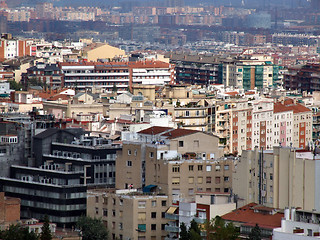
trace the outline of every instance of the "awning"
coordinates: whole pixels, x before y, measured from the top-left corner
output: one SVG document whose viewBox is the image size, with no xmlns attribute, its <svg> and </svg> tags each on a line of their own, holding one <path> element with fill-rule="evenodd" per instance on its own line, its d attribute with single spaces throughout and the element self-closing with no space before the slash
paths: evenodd
<svg viewBox="0 0 320 240">
<path fill-rule="evenodd" d="M 151 192 L 152 189 L 157 187 L 157 185 L 148 185 L 143 188 L 143 192 L 146 193 Z"/>
<path fill-rule="evenodd" d="M 175 210 L 176 212 L 177 207 L 169 207 L 169 209 L 165 212 L 169 214 L 174 214 Z"/>
<path fill-rule="evenodd" d="M 114 140 L 120 139 L 120 135 L 113 135 L 109 137 L 109 139 Z"/>
</svg>

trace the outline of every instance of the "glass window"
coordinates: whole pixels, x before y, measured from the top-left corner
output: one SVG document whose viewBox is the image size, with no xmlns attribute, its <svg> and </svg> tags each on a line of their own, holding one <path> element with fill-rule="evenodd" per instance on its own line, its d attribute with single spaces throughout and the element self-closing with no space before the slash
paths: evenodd
<svg viewBox="0 0 320 240">
<path fill-rule="evenodd" d="M 146 201 L 138 201 L 138 208 L 145 208 L 146 206 Z"/>
</svg>

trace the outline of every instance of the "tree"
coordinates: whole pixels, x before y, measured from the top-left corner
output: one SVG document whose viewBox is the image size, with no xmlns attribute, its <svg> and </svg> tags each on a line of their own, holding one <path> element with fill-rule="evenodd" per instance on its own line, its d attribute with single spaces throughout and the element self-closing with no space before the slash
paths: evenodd
<svg viewBox="0 0 320 240">
<path fill-rule="evenodd" d="M 191 234 L 192 231 L 194 237 L 198 234 L 200 236 L 201 231 L 198 224 L 195 220 L 194 218 L 190 223 L 189 233 Z"/>
<path fill-rule="evenodd" d="M 23 85 L 22 84 L 17 82 L 14 80 L 10 80 L 8 81 L 10 85 L 10 89 L 17 91 L 21 91 L 23 89 Z"/>
<path fill-rule="evenodd" d="M 49 219 L 47 215 L 45 215 L 44 221 L 43 225 L 41 229 L 40 240 L 50 240 L 52 239 L 52 235 L 51 233 Z"/>
<path fill-rule="evenodd" d="M 33 232 L 29 232 L 29 229 L 21 226 L 22 225 L 18 224 L 16 225 L 10 225 L 8 229 L 1 231 L 0 232 L 0 239 L 5 240 L 38 240 L 38 239 L 37 235 Z"/>
<path fill-rule="evenodd" d="M 178 239 L 183 240 L 189 240 L 190 238 L 189 233 L 186 226 L 184 222 L 183 221 L 180 225 L 180 238 Z"/>
<path fill-rule="evenodd" d="M 101 219 L 92 218 L 90 217 L 83 216 L 81 217 L 80 217 L 76 225 L 79 230 L 81 231 L 80 233 L 82 237 L 82 240 L 108 240 L 108 232 Z"/>
<path fill-rule="evenodd" d="M 220 217 L 216 215 L 216 218 L 206 223 L 205 227 L 207 232 L 208 239 L 213 240 L 235 240 L 239 237 L 239 232 L 237 228 L 231 223 L 226 224 L 224 220 Z"/>
<path fill-rule="evenodd" d="M 180 240 L 202 240 L 201 233 L 201 231 L 197 222 L 193 219 L 190 223 L 190 226 L 188 230 L 184 222 L 183 221 L 180 225 Z"/>
<path fill-rule="evenodd" d="M 261 230 L 258 224 L 256 224 L 254 228 L 251 231 L 249 235 L 249 239 L 252 240 L 261 240 L 262 238 L 261 234 Z"/>
</svg>

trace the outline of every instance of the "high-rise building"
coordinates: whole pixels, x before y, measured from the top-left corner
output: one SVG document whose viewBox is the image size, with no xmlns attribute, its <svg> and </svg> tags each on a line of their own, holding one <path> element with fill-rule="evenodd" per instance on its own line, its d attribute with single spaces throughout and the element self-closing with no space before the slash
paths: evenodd
<svg viewBox="0 0 320 240">
<path fill-rule="evenodd" d="M 253 150 L 244 150 L 238 163 L 236 172 L 233 176 L 233 193 L 238 196 L 238 207 L 253 202 L 263 204 L 268 207 L 283 209 L 287 207 L 297 207 L 309 211 L 320 211 L 320 177 L 319 173 L 320 165 L 319 155 L 315 155 L 312 151 L 287 147 L 282 147 L 278 146 L 273 148 L 273 150 L 260 150 L 256 148 Z"/>
</svg>

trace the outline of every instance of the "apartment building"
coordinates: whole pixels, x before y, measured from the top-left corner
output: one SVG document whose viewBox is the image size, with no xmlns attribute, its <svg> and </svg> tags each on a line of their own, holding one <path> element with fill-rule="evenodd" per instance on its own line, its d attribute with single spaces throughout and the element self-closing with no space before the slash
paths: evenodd
<svg viewBox="0 0 320 240">
<path fill-rule="evenodd" d="M 16 224 L 20 219 L 20 210 L 21 200 L 18 198 L 7 197 L 4 192 L 0 192 L 0 223 L 1 229 L 5 227 L 7 227 L 12 224 Z"/>
<path fill-rule="evenodd" d="M 116 47 L 114 47 L 104 43 L 91 43 L 83 48 L 81 51 L 81 55 L 83 59 L 85 59 L 90 62 L 100 61 L 98 60 L 100 59 L 111 60 L 116 57 L 125 57 L 125 51 L 122 50 Z"/>
<path fill-rule="evenodd" d="M 213 130 L 210 128 L 210 124 L 208 124 L 208 112 L 210 112 L 208 107 L 202 106 L 197 106 L 197 104 L 191 105 L 193 104 L 189 104 L 181 107 L 175 107 L 174 110 L 175 114 L 174 118 L 178 125 L 183 128 L 201 131 L 208 131 Z"/>
<path fill-rule="evenodd" d="M 233 159 L 201 160 L 189 159 L 175 160 L 174 158 L 161 161 L 155 159 L 151 161 L 146 162 L 146 182 L 154 184 L 160 187 L 162 191 L 172 197 L 172 201 L 178 201 L 181 199 L 186 199 L 195 200 L 195 194 L 198 192 L 206 192 L 229 193 L 231 192 L 232 182 L 232 174 L 234 170 L 234 163 Z"/>
<path fill-rule="evenodd" d="M 274 82 L 278 80 L 278 76 L 279 68 L 278 66 L 273 64 L 271 56 L 259 55 L 242 55 L 233 62 L 232 64 L 228 63 L 229 67 L 229 85 L 226 86 L 232 86 L 240 88 L 247 90 L 256 88 L 261 89 L 269 87 L 272 87 Z"/>
<path fill-rule="evenodd" d="M 231 176 L 234 169 L 234 164 L 232 159 L 219 159 L 221 155 L 218 146 L 218 138 L 214 136 L 201 132 L 183 129 L 178 129 L 174 130 L 170 128 L 160 127 L 153 127 L 139 132 L 140 136 L 135 143 L 131 142 L 124 142 L 122 153 L 118 152 L 116 164 L 116 169 L 117 173 L 116 184 L 116 189 L 127 188 L 131 186 L 134 188 L 141 188 L 148 185 L 157 185 L 162 193 L 168 194 L 171 201 L 171 195 L 176 201 L 180 198 L 194 198 L 194 194 L 198 191 L 217 192 L 230 192 L 231 182 Z"/>
<path fill-rule="evenodd" d="M 25 86 L 29 86 L 30 82 L 33 84 L 37 84 L 41 85 L 45 87 L 54 88 L 60 88 L 64 85 L 63 80 L 63 76 L 60 69 L 57 64 L 53 64 L 37 63 L 36 65 L 32 67 L 27 69 L 27 73 L 23 73 L 21 81 Z"/>
<path fill-rule="evenodd" d="M 319 73 L 320 69 L 320 65 L 317 63 L 309 63 L 307 64 L 299 67 L 295 66 L 289 68 L 287 73 L 284 74 L 283 84 L 284 82 L 284 88 L 288 90 L 297 90 L 301 92 L 305 91 L 310 92 L 319 91 L 320 89 L 319 81 L 320 75 Z"/>
<path fill-rule="evenodd" d="M 168 233 L 167 239 L 175 239 L 179 238 L 180 225 L 184 223 L 188 229 L 190 222 L 193 220 L 200 224 L 204 224 L 207 220 L 208 221 L 217 216 L 221 216 L 225 214 L 230 212 L 236 208 L 236 205 L 231 196 L 230 193 L 201 192 L 200 192 L 197 192 L 196 196 L 194 201 L 190 201 L 182 199 L 178 202 L 171 205 L 165 213 L 165 217 L 168 221 L 168 223 L 165 227 L 165 229 Z"/>
<path fill-rule="evenodd" d="M 131 88 L 133 83 L 140 84 L 149 84 L 162 85 L 166 83 L 172 83 L 174 80 L 174 74 L 173 65 L 158 61 L 144 61 L 142 62 L 108 62 L 104 63 L 100 62 L 91 62 L 69 63 L 60 63 L 60 67 L 64 75 L 64 86 L 70 88 L 82 89 L 91 88 L 99 88 L 107 92 L 116 91 L 122 93 L 126 91 L 129 87 Z"/>
<path fill-rule="evenodd" d="M 319 238 L 320 234 L 320 225 L 319 227 L 320 219 L 320 211 L 306 211 L 301 209 L 291 208 L 292 209 L 286 208 L 284 211 L 284 217 L 281 221 L 281 227 L 273 229 L 273 240 L 298 239 L 314 239 Z"/>
<path fill-rule="evenodd" d="M 131 82 L 131 83 L 130 87 L 132 84 L 136 84 L 151 85 L 149 84 L 158 85 L 171 84 L 175 82 L 175 74 L 174 65 L 159 61 L 138 61 L 136 62 L 130 62 L 128 63 L 131 70 L 130 72 L 131 74 L 130 78 Z"/>
<path fill-rule="evenodd" d="M 267 150 L 280 144 L 283 146 L 291 146 L 299 148 L 306 148 L 312 139 L 312 115 L 311 110 L 293 99 L 284 99 L 276 102 L 272 99 L 267 98 L 249 101 L 245 98 L 241 99 L 231 99 L 227 101 L 216 102 L 215 126 L 216 133 L 221 139 L 220 143 L 224 148 L 225 153 L 241 154 L 243 150 L 251 150 L 257 147 Z"/>
<path fill-rule="evenodd" d="M 306 148 L 312 140 L 312 126 L 313 122 L 312 115 L 312 111 L 308 108 L 299 103 L 295 100 L 291 99 L 287 99 L 280 102 L 274 103 L 274 129 L 273 127 L 274 135 L 274 145 L 279 144 L 286 146 L 292 146 L 298 148 Z"/>
<path fill-rule="evenodd" d="M 274 86 L 272 84 L 278 80 L 279 70 L 279 66 L 274 64 L 271 56 L 260 54 L 253 54 L 248 52 L 244 52 L 236 56 L 230 56 L 222 58 L 216 55 L 205 55 L 201 54 L 197 55 L 175 54 L 167 54 L 166 57 L 170 58 L 170 62 L 175 64 L 177 78 L 177 82 L 182 83 L 201 84 L 206 85 L 212 83 L 218 83 L 247 90 L 256 88 L 261 89 Z"/>
<path fill-rule="evenodd" d="M 233 176 L 233 193 L 237 195 L 239 200 L 238 202 L 239 206 L 254 202 L 264 205 L 268 207 L 284 209 L 286 207 L 299 207 L 305 210 L 310 211 L 314 210 L 319 211 L 320 205 L 319 194 L 320 190 L 319 181 L 319 156 L 305 150 L 298 150 L 294 148 L 276 146 L 271 150 L 262 151 L 257 148 L 255 150 L 243 151 L 242 155 L 238 164 L 236 172 Z"/>
<path fill-rule="evenodd" d="M 12 38 L 11 34 L 5 34 L 1 36 L 0 53 L 0 59 L 4 60 L 7 59 L 12 59 L 16 57 L 20 57 L 29 55 L 30 57 L 31 55 L 31 48 L 32 40 L 26 40 L 16 39 Z"/>
<path fill-rule="evenodd" d="M 272 149 L 273 143 L 273 138 L 272 131 L 273 121 L 274 103 L 273 99 L 264 99 L 260 100 L 257 100 L 253 101 L 252 118 L 252 131 L 251 133 L 252 137 L 251 148 L 249 149 L 254 149 L 257 145 L 259 148 L 268 149 Z"/>
<path fill-rule="evenodd" d="M 11 168 L 11 174 L 9 178 L 1 177 L 0 180 L 1 191 L 5 192 L 7 196 L 19 198 L 21 199 L 21 218 L 30 218 L 43 219 L 45 215 L 48 215 L 49 219 L 57 224 L 61 227 L 70 227 L 74 225 L 80 216 L 85 214 L 86 204 L 86 195 L 87 187 L 80 183 L 80 179 L 85 175 L 83 171 L 77 171 L 68 169 L 66 164 L 53 164 L 49 163 L 43 165 L 38 168 L 12 165 Z"/>
<path fill-rule="evenodd" d="M 112 191 L 105 189 L 101 189 L 97 190 L 89 190 L 87 200 L 87 215 L 91 217 L 100 218 L 103 220 L 109 231 L 110 239 L 122 239 L 161 240 L 165 238 L 167 234 L 165 228 L 167 221 L 165 218 L 165 213 L 168 208 L 168 196 L 151 193 L 150 194 L 139 192 L 135 189 L 120 190 Z"/>
</svg>

